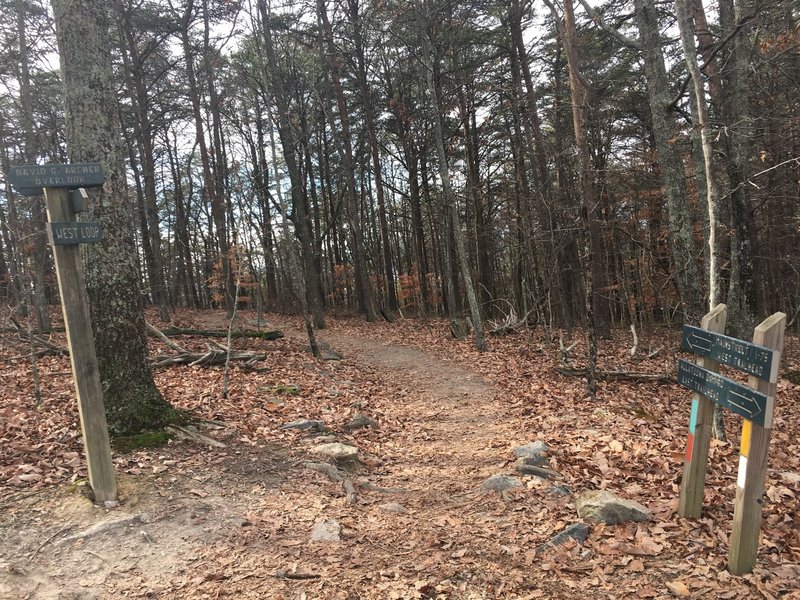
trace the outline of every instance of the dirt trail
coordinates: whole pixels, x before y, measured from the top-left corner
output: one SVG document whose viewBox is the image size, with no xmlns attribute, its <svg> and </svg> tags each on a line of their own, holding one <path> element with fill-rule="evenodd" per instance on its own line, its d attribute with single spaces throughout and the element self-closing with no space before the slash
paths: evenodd
<svg viewBox="0 0 800 600">
<path fill-rule="evenodd" d="M 374 367 L 393 379 L 403 383 L 402 406 L 381 407 L 388 413 L 396 411 L 402 416 L 402 426 L 385 442 L 386 458 L 390 460 L 384 479 L 408 479 L 404 487 L 414 491 L 420 506 L 431 512 L 441 511 L 464 495 L 474 498 L 482 480 L 496 473 L 508 457 L 509 432 L 501 407 L 496 399 L 497 389 L 483 381 L 480 375 L 453 362 L 446 362 L 432 354 L 415 348 L 366 339 L 333 334 L 328 338 L 336 349 L 342 349 L 356 361 Z"/>
<path fill-rule="evenodd" d="M 532 579 L 533 548 L 514 543 L 518 534 L 542 527 L 541 516 L 567 502 L 547 495 L 543 481 L 506 495 L 481 490 L 482 480 L 499 473 L 512 474 L 512 445 L 527 441 L 504 412 L 497 389 L 483 381 L 477 373 L 426 351 L 327 330 L 322 338 L 346 356 L 341 365 L 352 365 L 398 391 L 380 399 L 365 394 L 358 405 L 381 421 L 379 428 L 335 435 L 342 441 L 356 444 L 372 461 L 367 469 L 351 474 L 359 492 L 355 505 L 346 504 L 341 486 L 302 466 L 315 438 L 297 437 L 293 446 L 238 446 L 230 442 L 227 451 L 195 448 L 206 464 L 178 470 L 186 446 L 165 449 L 157 459 L 170 466 L 171 478 L 157 477 L 160 467 L 148 464 L 137 477 L 122 477 L 121 486 L 128 489 L 129 501 L 103 520 L 142 514 L 144 521 L 68 544 L 61 539 L 68 534 L 86 530 L 98 521 L 98 512 L 82 496 L 59 489 L 47 496 L 26 500 L 31 506 L 0 523 L 4 547 L 0 552 L 0 598 L 116 598 L 125 595 L 164 598 L 423 598 L 505 598 L 505 586 L 542 593 L 541 573 Z M 341 542 L 315 543 L 308 540 L 313 525 L 324 519 L 336 519 L 343 529 Z M 334 365 L 331 386 L 360 386 L 360 381 L 341 381 Z M 386 503 L 399 503 L 405 511 L 388 510 Z M 314 574 L 314 579 L 294 579 L 296 573 Z"/>
</svg>

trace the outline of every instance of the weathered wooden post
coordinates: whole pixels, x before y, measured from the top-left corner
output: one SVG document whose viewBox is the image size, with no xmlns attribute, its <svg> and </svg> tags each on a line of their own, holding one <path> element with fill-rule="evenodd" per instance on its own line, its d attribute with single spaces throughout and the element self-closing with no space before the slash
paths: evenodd
<svg viewBox="0 0 800 600">
<path fill-rule="evenodd" d="M 90 484 L 98 503 L 108 504 L 117 502 L 117 489 L 113 466 L 101 385 L 91 324 L 89 306 L 79 244 L 97 242 L 103 238 L 101 224 L 96 222 L 79 222 L 75 220 L 75 210 L 85 210 L 83 194 L 77 193 L 77 188 L 101 186 L 105 180 L 100 163 L 86 163 L 69 165 L 19 166 L 11 169 L 8 175 L 10 183 L 23 195 L 39 195 L 44 190 L 48 219 L 48 233 L 53 251 L 81 423 Z"/>
<path fill-rule="evenodd" d="M 679 515 L 683 517 L 697 518 L 701 515 L 709 449 L 712 432 L 713 411 L 714 403 L 702 394 L 695 392 L 692 398 L 691 414 L 679 506 Z M 724 333 L 728 308 L 723 304 L 719 304 L 701 320 L 702 329 L 718 333 Z M 696 364 L 713 372 L 719 372 L 719 363 L 709 358 L 700 357 Z"/>
<path fill-rule="evenodd" d="M 728 567 L 733 574 L 744 574 L 753 569 L 757 555 L 762 503 L 779 365 L 786 321 L 786 314 L 776 313 L 756 327 L 752 343 L 723 335 L 726 311 L 725 305 L 719 305 L 703 319 L 702 328 L 684 325 L 681 349 L 699 355 L 698 365 L 679 359 L 678 382 L 694 391 L 689 433 L 678 514 L 684 517 L 699 517 L 702 507 L 713 404 L 719 404 L 744 417 L 733 527 L 730 543 Z M 721 363 L 750 375 L 747 386 L 717 374 Z"/>
<path fill-rule="evenodd" d="M 744 421 L 741 435 L 739 464 L 732 535 L 731 534 L 728 565 L 731 572 L 738 575 L 752 571 L 755 564 L 758 546 L 764 488 L 767 471 L 768 457 L 775 397 L 777 386 L 779 356 L 783 349 L 786 315 L 782 313 L 775 313 L 754 329 L 753 343 L 774 350 L 774 363 L 768 377 L 750 376 L 748 385 L 767 396 L 766 417 L 763 424 L 748 420 Z"/>
</svg>

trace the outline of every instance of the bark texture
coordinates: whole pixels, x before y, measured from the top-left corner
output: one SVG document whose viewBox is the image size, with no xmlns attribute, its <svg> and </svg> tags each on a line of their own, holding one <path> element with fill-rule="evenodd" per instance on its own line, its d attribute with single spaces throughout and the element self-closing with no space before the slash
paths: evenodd
<svg viewBox="0 0 800 600">
<path fill-rule="evenodd" d="M 147 340 L 133 238 L 131 204 L 127 191 L 116 100 L 109 50 L 107 4 L 99 0 L 53 0 L 65 101 L 66 134 L 71 162 L 101 162 L 106 180 L 104 186 L 90 192 L 90 218 L 102 221 L 105 239 L 100 243 L 85 246 L 87 286 L 90 298 L 97 353 L 109 428 L 114 435 L 127 434 L 163 426 L 177 418 L 177 413 L 161 396 L 155 385 L 147 361 Z"/>
</svg>

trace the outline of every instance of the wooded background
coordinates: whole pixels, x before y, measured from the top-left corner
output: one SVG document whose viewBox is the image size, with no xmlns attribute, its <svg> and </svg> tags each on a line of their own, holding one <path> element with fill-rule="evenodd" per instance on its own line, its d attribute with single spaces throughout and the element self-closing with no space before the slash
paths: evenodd
<svg viewBox="0 0 800 600">
<path fill-rule="evenodd" d="M 600 335 L 614 324 L 695 321 L 714 303 L 724 300 L 730 308 L 728 333 L 747 337 L 757 318 L 782 309 L 795 327 L 800 306 L 800 8 L 794 0 L 736 0 L 614 1 L 593 7 L 584 2 L 493 0 L 463 2 L 352 0 L 271 4 L 266 0 L 113 0 L 102 5 L 107 17 L 128 183 L 123 209 L 135 247 L 143 301 L 158 306 L 164 321 L 176 306 L 233 308 L 237 292 L 239 305 L 268 310 L 306 310 L 316 327 L 323 327 L 326 310 L 353 309 L 372 319 L 399 312 L 470 316 L 473 324 L 514 314 L 532 324 L 570 328 L 593 323 Z M 0 157 L 4 174 L 13 165 L 67 161 L 63 83 L 56 53 L 55 11 L 39 0 L 0 1 Z M 8 306 L 33 306 L 41 329 L 49 328 L 46 306 L 59 302 L 40 198 L 17 196 L 6 181 L 0 195 L 0 293 Z"/>
</svg>

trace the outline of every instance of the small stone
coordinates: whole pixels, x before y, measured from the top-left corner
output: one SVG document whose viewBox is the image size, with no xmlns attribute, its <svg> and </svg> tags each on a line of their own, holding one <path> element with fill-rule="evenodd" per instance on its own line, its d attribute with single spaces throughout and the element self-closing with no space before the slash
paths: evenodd
<svg viewBox="0 0 800 600">
<path fill-rule="evenodd" d="M 568 496 L 572 494 L 571 490 L 568 486 L 564 485 L 560 485 L 552 487 L 548 490 L 548 493 L 557 496 Z"/>
<path fill-rule="evenodd" d="M 388 503 L 382 504 L 378 507 L 387 512 L 401 514 L 406 514 L 408 511 L 403 505 L 395 502 L 390 502 Z"/>
<path fill-rule="evenodd" d="M 281 426 L 281 429 L 286 430 L 290 429 L 305 430 L 322 431 L 325 429 L 325 425 L 323 421 L 306 419 L 300 419 L 285 424 Z"/>
<path fill-rule="evenodd" d="M 577 543 L 582 545 L 588 537 L 589 533 L 589 529 L 588 525 L 581 523 L 573 523 L 565 528 L 544 544 L 539 546 L 538 550 L 543 550 L 547 548 L 560 545 L 564 543 L 569 539 L 575 539 Z"/>
<path fill-rule="evenodd" d="M 334 519 L 327 519 L 316 523 L 311 533 L 310 541 L 323 542 L 341 542 L 341 525 Z"/>
<path fill-rule="evenodd" d="M 652 514 L 646 507 L 635 501 L 621 498 L 605 490 L 597 490 L 581 494 L 576 500 L 576 506 L 579 517 L 589 521 L 602 522 L 610 525 L 633 521 L 638 522 L 648 521 L 652 519 Z"/>
<path fill-rule="evenodd" d="M 361 414 L 357 414 L 345 425 L 345 429 L 349 431 L 365 428 L 370 428 L 377 427 L 378 423 L 377 421 L 371 418 Z"/>
<path fill-rule="evenodd" d="M 337 460 L 344 461 L 357 459 L 358 449 L 357 447 L 340 443 L 326 443 L 315 447 L 310 450 L 311 453 L 327 458 Z"/>
<path fill-rule="evenodd" d="M 533 458 L 541 455 L 545 455 L 548 453 L 549 449 L 545 443 L 541 441 L 537 441 L 521 446 L 515 447 L 513 451 L 516 458 L 524 457 L 527 458 Z"/>
<path fill-rule="evenodd" d="M 504 475 L 496 475 L 487 479 L 483 482 L 482 487 L 484 490 L 488 490 L 502 492 L 510 489 L 523 487 L 521 481 L 515 477 Z"/>
</svg>

